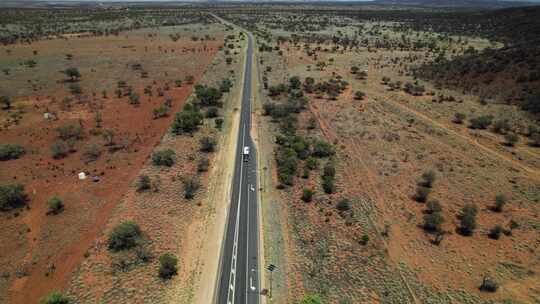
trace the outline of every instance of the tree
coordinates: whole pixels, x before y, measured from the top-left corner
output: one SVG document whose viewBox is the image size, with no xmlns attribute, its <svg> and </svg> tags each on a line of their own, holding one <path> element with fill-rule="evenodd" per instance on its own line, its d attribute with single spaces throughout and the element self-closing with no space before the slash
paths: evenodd
<svg viewBox="0 0 540 304">
<path fill-rule="evenodd" d="M 169 279 L 173 276 L 177 274 L 177 265 L 178 261 L 176 257 L 170 253 L 166 253 L 159 257 L 160 264 L 159 273 L 158 271 L 159 276 L 163 279 Z"/>
<path fill-rule="evenodd" d="M 4 105 L 1 108 L 5 110 L 10 109 L 11 105 L 12 102 L 10 97 L 8 96 L 0 96 L 0 104 Z"/>
<path fill-rule="evenodd" d="M 206 111 L 205 115 L 207 119 L 208 118 L 214 118 L 218 116 L 218 113 L 219 111 L 217 107 L 209 107 Z"/>
<path fill-rule="evenodd" d="M 491 125 L 493 118 L 493 116 L 489 115 L 483 115 L 469 120 L 471 129 L 486 129 Z"/>
<path fill-rule="evenodd" d="M 70 81 L 73 82 L 77 81 L 80 77 L 81 79 L 81 75 L 78 69 L 74 67 L 70 67 L 72 68 L 67 68 L 66 70 L 62 71 L 66 76 L 70 77 Z"/>
<path fill-rule="evenodd" d="M 216 118 L 215 121 L 215 128 L 219 130 L 222 130 L 223 125 L 224 121 L 223 118 Z"/>
<path fill-rule="evenodd" d="M 220 101 L 222 97 L 222 92 L 219 90 L 213 87 L 209 87 L 204 85 L 196 85 L 195 88 L 195 94 L 198 100 L 202 106 L 216 106 L 220 105 Z"/>
<path fill-rule="evenodd" d="M 356 66 L 351 66 L 350 71 L 352 74 L 356 74 L 359 70 L 360 69 Z"/>
<path fill-rule="evenodd" d="M 55 215 L 61 213 L 64 209 L 64 204 L 62 200 L 57 197 L 54 197 L 47 201 L 48 210 L 47 214 L 51 214 Z"/>
<path fill-rule="evenodd" d="M 176 115 L 175 120 L 173 123 L 172 128 L 173 133 L 177 135 L 185 133 L 191 133 L 197 130 L 199 125 L 201 124 L 203 119 L 202 114 L 198 110 L 191 106 L 189 107 L 184 107 L 184 109 Z"/>
<path fill-rule="evenodd" d="M 140 227 L 136 223 L 132 221 L 124 221 L 113 228 L 109 235 L 108 240 L 108 248 L 113 251 L 118 251 L 130 249 L 138 245 L 140 241 L 141 233 Z"/>
<path fill-rule="evenodd" d="M 71 299 L 61 293 L 57 291 L 53 291 L 48 295 L 40 300 L 40 304 L 68 304 L 72 303 Z"/>
<path fill-rule="evenodd" d="M 495 197 L 495 204 L 492 209 L 496 212 L 502 212 L 504 207 L 507 202 L 507 200 L 505 196 L 500 194 Z"/>
<path fill-rule="evenodd" d="M 321 158 L 326 157 L 328 157 L 335 154 L 334 148 L 331 144 L 321 140 L 319 140 L 314 143 L 313 148 L 313 156 Z"/>
<path fill-rule="evenodd" d="M 92 162 L 98 160 L 101 155 L 102 151 L 101 147 L 98 144 L 94 143 L 90 143 L 85 147 L 82 155 L 82 159 L 86 162 Z"/>
<path fill-rule="evenodd" d="M 153 165 L 158 166 L 165 166 L 170 167 L 174 164 L 175 160 L 175 156 L 176 156 L 174 151 L 170 149 L 164 149 L 166 150 L 156 151 L 152 156 L 152 161 Z"/>
<path fill-rule="evenodd" d="M 19 145 L 15 144 L 0 144 L 0 161 L 5 161 L 10 160 L 17 159 L 25 153 L 25 151 L 23 147 Z"/>
<path fill-rule="evenodd" d="M 366 234 L 362 235 L 362 236 L 360 240 L 360 244 L 365 246 L 366 245 L 367 245 L 370 239 L 368 235 Z"/>
<path fill-rule="evenodd" d="M 460 219 L 460 225 L 459 230 L 463 235 L 468 236 L 472 235 L 476 227 L 476 217 L 478 210 L 479 209 L 475 206 L 477 205 L 470 204 L 466 204 L 463 208 L 461 212 Z"/>
<path fill-rule="evenodd" d="M 442 211 L 442 207 L 438 200 L 432 200 L 428 201 L 428 202 L 426 206 L 427 208 L 427 213 L 435 213 L 440 212 Z"/>
<path fill-rule="evenodd" d="M 479 288 L 482 291 L 492 292 L 496 292 L 497 291 L 499 286 L 498 283 L 489 277 L 485 276 L 481 285 Z"/>
<path fill-rule="evenodd" d="M 312 200 L 313 195 L 313 191 L 310 189 L 305 188 L 304 190 L 303 188 L 303 193 L 301 199 L 305 202 L 311 202 Z"/>
<path fill-rule="evenodd" d="M 83 132 L 82 128 L 80 124 L 70 123 L 72 124 L 68 124 L 58 127 L 56 130 L 60 139 L 65 140 L 74 139 L 78 140 L 82 138 L 83 134 Z"/>
<path fill-rule="evenodd" d="M 431 189 L 426 187 L 420 186 L 418 186 L 415 193 L 414 198 L 416 201 L 421 203 L 426 202 L 427 199 L 431 191 Z"/>
<path fill-rule="evenodd" d="M 140 99 L 139 95 L 135 92 L 130 92 L 129 96 L 129 100 L 130 104 L 135 105 L 141 104 L 140 103 Z"/>
<path fill-rule="evenodd" d="M 22 207 L 26 202 L 26 195 L 24 191 L 24 186 L 20 184 L 7 184 L 5 185 L 0 185 L 0 211 L 6 211 L 17 208 Z"/>
<path fill-rule="evenodd" d="M 200 172 L 204 172 L 208 171 L 208 170 L 210 163 L 208 159 L 209 158 L 200 158 L 197 165 L 197 171 Z"/>
</svg>

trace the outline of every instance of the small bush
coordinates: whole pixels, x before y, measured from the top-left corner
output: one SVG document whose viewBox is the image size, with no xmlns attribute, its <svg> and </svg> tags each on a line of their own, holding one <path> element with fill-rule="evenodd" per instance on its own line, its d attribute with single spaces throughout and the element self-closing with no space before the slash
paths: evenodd
<svg viewBox="0 0 540 304">
<path fill-rule="evenodd" d="M 83 131 L 81 125 L 73 123 L 74 124 L 67 124 L 57 128 L 56 130 L 58 133 L 59 138 L 63 140 L 75 139 L 77 140 L 81 139 L 83 135 Z"/>
<path fill-rule="evenodd" d="M 478 288 L 482 291 L 492 292 L 496 292 L 497 291 L 499 286 L 497 282 L 496 282 L 492 279 L 488 277 L 484 277 L 483 281 L 480 287 Z"/>
<path fill-rule="evenodd" d="M 330 194 L 334 193 L 336 190 L 336 189 L 333 177 L 323 176 L 322 186 L 325 193 Z"/>
<path fill-rule="evenodd" d="M 457 124 L 462 124 L 466 117 L 466 115 L 462 113 L 457 112 L 456 114 L 455 112 L 454 119 L 452 121 Z"/>
<path fill-rule="evenodd" d="M 158 119 L 163 117 L 167 117 L 168 115 L 169 108 L 167 106 L 163 105 L 159 107 L 153 109 L 153 117 L 154 119 Z"/>
<path fill-rule="evenodd" d="M 152 189 L 151 188 L 151 180 L 149 176 L 145 175 L 141 175 L 140 177 L 139 175 L 139 179 L 137 183 L 137 191 L 140 192 L 141 192 Z"/>
<path fill-rule="evenodd" d="M 440 212 L 442 211 L 442 207 L 438 200 L 431 200 L 429 201 L 428 201 L 426 206 L 427 208 L 426 212 L 430 214 Z"/>
<path fill-rule="evenodd" d="M 40 304 L 68 304 L 72 303 L 72 300 L 58 291 L 53 291 L 48 295 L 40 300 Z"/>
<path fill-rule="evenodd" d="M 24 186 L 20 184 L 9 184 L 5 185 L 0 185 L 0 211 L 7 211 L 12 209 L 21 207 L 25 204 L 26 200 L 26 196 L 24 192 Z"/>
<path fill-rule="evenodd" d="M 70 149 L 67 143 L 63 140 L 58 140 L 54 142 L 53 142 L 50 147 L 52 157 L 55 159 L 60 159 L 66 157 L 68 154 Z"/>
<path fill-rule="evenodd" d="M 75 83 L 69 85 L 69 89 L 70 93 L 74 95 L 78 95 L 82 94 L 82 89 L 80 85 Z"/>
<path fill-rule="evenodd" d="M 138 245 L 140 241 L 141 233 L 140 227 L 135 223 L 131 221 L 125 221 L 115 226 L 109 235 L 108 240 L 108 248 L 113 251 L 117 251 L 130 249 Z"/>
<path fill-rule="evenodd" d="M 440 212 L 435 212 L 428 214 L 424 215 L 424 220 L 423 227 L 425 230 L 434 232 L 441 231 L 441 226 L 444 222 L 444 219 Z"/>
<path fill-rule="evenodd" d="M 198 172 L 204 172 L 208 171 L 208 170 L 210 163 L 208 159 L 206 158 L 201 158 L 198 162 L 197 168 Z"/>
<path fill-rule="evenodd" d="M 428 188 L 432 188 L 434 182 L 436 178 L 436 175 L 434 171 L 430 170 L 425 172 L 424 172 L 421 177 L 421 182 L 420 180 L 419 185 Z"/>
<path fill-rule="evenodd" d="M 173 276 L 177 274 L 177 265 L 178 261 L 176 257 L 172 254 L 166 253 L 159 257 L 160 264 L 159 273 L 158 271 L 159 276 L 163 279 L 169 279 Z"/>
<path fill-rule="evenodd" d="M 416 201 L 421 203 L 426 202 L 429 195 L 431 191 L 431 189 L 426 187 L 420 186 L 418 186 L 415 193 L 414 198 Z"/>
<path fill-rule="evenodd" d="M 509 133 L 505 135 L 505 145 L 509 146 L 510 147 L 514 147 L 517 142 L 519 141 L 519 136 L 514 133 Z"/>
<path fill-rule="evenodd" d="M 369 240 L 370 240 L 368 235 L 366 234 L 365 234 L 361 237 L 360 242 L 360 244 L 365 246 L 366 245 L 368 244 Z"/>
<path fill-rule="evenodd" d="M 64 209 L 64 204 L 62 200 L 56 197 L 53 197 L 47 202 L 48 210 L 47 214 L 51 214 L 55 215 L 61 213 Z"/>
<path fill-rule="evenodd" d="M 307 295 L 299 302 L 296 303 L 299 304 L 323 304 L 323 302 L 320 296 L 316 295 Z"/>
<path fill-rule="evenodd" d="M 350 201 L 347 199 L 341 199 L 336 206 L 337 209 L 342 212 L 347 211 L 351 209 Z"/>
<path fill-rule="evenodd" d="M 170 167 L 174 165 L 175 161 L 175 153 L 174 151 L 170 149 L 165 149 L 167 150 L 163 150 L 155 152 L 152 156 L 152 161 L 153 165 L 158 166 L 165 166 Z"/>
<path fill-rule="evenodd" d="M 305 202 L 311 202 L 312 200 L 313 195 L 313 191 L 310 189 L 303 189 L 303 193 L 301 199 Z"/>
<path fill-rule="evenodd" d="M 224 121 L 223 118 L 216 118 L 215 121 L 215 128 L 219 130 L 222 130 L 223 125 Z"/>
<path fill-rule="evenodd" d="M 324 141 L 316 141 L 313 146 L 313 155 L 320 158 L 334 155 L 335 153 L 334 149 L 332 145 Z"/>
<path fill-rule="evenodd" d="M 201 151 L 209 153 L 210 152 L 214 152 L 217 143 L 215 139 L 210 137 L 203 137 L 200 141 L 201 147 L 200 149 Z"/>
<path fill-rule="evenodd" d="M 503 232 L 503 229 L 501 225 L 497 225 L 490 229 L 490 230 L 488 234 L 489 238 L 493 239 L 498 240 Z"/>
<path fill-rule="evenodd" d="M 190 177 L 183 180 L 184 196 L 184 198 L 189 199 L 193 199 L 197 190 L 199 189 L 200 185 L 198 181 L 195 177 Z"/>
<path fill-rule="evenodd" d="M 24 148 L 19 145 L 15 144 L 0 144 L 0 161 L 5 161 L 10 160 L 17 159 L 25 153 L 25 152 Z"/>
<path fill-rule="evenodd" d="M 199 126 L 202 122 L 203 118 L 201 113 L 191 105 L 187 105 L 181 112 L 177 113 L 174 121 L 172 127 L 172 132 L 177 135 L 185 133 L 191 133 L 197 130 Z"/>
<path fill-rule="evenodd" d="M 205 117 L 208 118 L 214 118 L 218 116 L 219 111 L 217 107 L 210 107 L 206 110 Z"/>
<path fill-rule="evenodd" d="M 509 123 L 508 120 L 498 120 L 494 122 L 493 127 L 493 131 L 496 133 L 505 135 L 511 128 Z"/>
<path fill-rule="evenodd" d="M 364 92 L 360 91 L 356 91 L 354 97 L 355 100 L 362 100 L 364 99 L 366 94 Z"/>
<path fill-rule="evenodd" d="M 319 164 L 319 163 L 317 159 L 312 157 L 308 157 L 306 161 L 306 167 L 310 170 L 314 170 L 318 168 Z"/>
<path fill-rule="evenodd" d="M 493 207 L 493 211 L 498 212 L 502 212 L 504 207 L 507 202 L 507 200 L 505 196 L 503 195 L 497 195 L 495 199 L 495 204 Z"/>
<path fill-rule="evenodd" d="M 468 236 L 472 235 L 476 227 L 476 217 L 478 210 L 478 209 L 475 205 L 471 204 L 466 204 L 463 208 L 461 212 L 460 219 L 460 225 L 459 230 L 463 235 Z"/>
<path fill-rule="evenodd" d="M 83 152 L 82 158 L 87 162 L 89 162 L 96 161 L 101 156 L 102 150 L 100 146 L 94 143 L 87 146 L 86 146 Z"/>
<path fill-rule="evenodd" d="M 493 118 L 493 116 L 489 115 L 486 115 L 470 119 L 470 126 L 468 126 L 472 129 L 486 129 L 491 125 Z"/>
</svg>

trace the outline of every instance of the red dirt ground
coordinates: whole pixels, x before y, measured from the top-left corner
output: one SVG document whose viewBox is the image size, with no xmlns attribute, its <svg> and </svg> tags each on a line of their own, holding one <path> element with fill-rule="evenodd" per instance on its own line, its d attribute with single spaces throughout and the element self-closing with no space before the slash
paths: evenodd
<svg viewBox="0 0 540 304">
<path fill-rule="evenodd" d="M 191 92 L 193 86 L 185 85 L 177 89 L 171 82 L 171 90 L 165 92 L 165 97 L 149 97 L 143 94 L 143 88 L 135 88 L 141 97 L 141 104 L 136 107 L 130 105 L 125 97 L 118 101 L 110 91 L 108 99 L 92 99 L 87 102 L 102 110 L 102 129 L 115 129 L 115 141 L 126 143 L 126 149 L 113 153 L 104 150 L 99 160 L 87 164 L 80 158 L 84 145 L 90 142 L 104 143 L 102 137 L 91 135 L 89 131 L 95 127 L 94 116 L 83 103 L 75 105 L 70 113 L 62 111 L 48 98 L 30 98 L 21 100 L 26 106 L 27 112 L 19 125 L 2 132 L 2 141 L 21 144 L 28 151 L 21 159 L 1 163 L 0 181 L 5 182 L 11 181 L 23 184 L 29 197 L 29 209 L 21 211 L 17 217 L 15 212 L 1 215 L 4 227 L 0 233 L 2 241 L 1 252 L 9 252 L 9 256 L 1 256 L 0 267 L 12 273 L 8 294 L 10 303 L 36 303 L 38 299 L 54 289 L 59 289 L 66 285 L 73 271 L 81 262 L 97 236 L 101 234 L 110 214 L 134 179 L 154 148 L 170 125 L 175 113 L 180 109 Z M 55 160 L 50 156 L 49 144 L 57 138 L 55 128 L 68 122 L 79 123 L 84 127 L 86 137 L 75 145 L 79 151 L 63 159 Z M 202 56 L 198 53 L 196 62 L 189 69 L 197 82 L 217 51 L 216 42 L 211 42 L 212 47 Z M 46 201 L 55 195 L 63 199 L 66 207 L 62 214 L 55 216 L 46 216 Z M 175 99 L 168 118 L 152 120 L 152 109 L 162 104 L 166 96 Z M 90 179 L 79 181 L 76 174 L 85 171 L 100 177 L 100 181 L 94 184 Z M 59 111 L 59 121 L 45 121 L 42 116 L 46 109 Z M 29 275 L 15 279 L 14 271 L 23 267 Z M 54 274 L 44 277 L 49 265 L 55 265 Z M 26 242 L 21 242 L 21 234 L 26 238 Z"/>
</svg>

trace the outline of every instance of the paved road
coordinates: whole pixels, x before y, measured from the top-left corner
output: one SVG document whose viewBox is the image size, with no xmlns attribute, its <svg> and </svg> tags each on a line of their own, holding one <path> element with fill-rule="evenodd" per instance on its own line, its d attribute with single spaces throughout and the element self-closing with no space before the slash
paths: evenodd
<svg viewBox="0 0 540 304">
<path fill-rule="evenodd" d="M 260 295 L 259 282 L 258 247 L 258 236 L 259 228 L 257 190 L 257 163 L 255 149 L 250 134 L 251 123 L 252 45 L 252 38 L 250 33 L 248 37 L 247 59 L 245 69 L 245 77 L 242 100 L 239 133 L 236 154 L 236 159 L 232 195 L 221 264 L 219 287 L 217 300 L 218 304 L 258 304 Z M 243 149 L 247 146 L 250 150 L 250 155 L 247 162 L 242 155 Z"/>
</svg>

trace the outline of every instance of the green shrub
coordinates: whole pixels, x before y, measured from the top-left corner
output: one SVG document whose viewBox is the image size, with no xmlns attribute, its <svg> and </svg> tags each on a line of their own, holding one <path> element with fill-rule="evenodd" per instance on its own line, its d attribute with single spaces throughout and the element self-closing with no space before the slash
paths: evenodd
<svg viewBox="0 0 540 304">
<path fill-rule="evenodd" d="M 415 193 L 414 198 L 417 202 L 422 202 L 420 203 L 426 202 L 427 199 L 431 191 L 431 189 L 426 187 L 420 186 L 418 186 Z"/>
<path fill-rule="evenodd" d="M 340 211 L 347 211 L 351 209 L 351 205 L 349 200 L 347 199 L 341 199 L 336 206 L 336 208 Z"/>
<path fill-rule="evenodd" d="M 356 91 L 354 97 L 355 100 L 363 100 L 366 94 L 364 92 L 360 91 Z"/>
<path fill-rule="evenodd" d="M 498 120 L 493 123 L 493 130 L 495 133 L 502 134 L 506 134 L 511 128 L 509 123 L 508 120 Z"/>
<path fill-rule="evenodd" d="M 335 153 L 334 149 L 332 145 L 324 141 L 316 141 L 313 146 L 313 155 L 320 158 L 334 155 Z"/>
<path fill-rule="evenodd" d="M 204 85 L 196 85 L 195 88 L 195 94 L 197 98 L 197 99 L 202 106 L 216 106 L 220 105 L 220 101 L 222 97 L 222 95 L 221 91 L 213 87 L 209 87 Z"/>
<path fill-rule="evenodd" d="M 64 204 L 62 200 L 57 197 L 54 197 L 47 201 L 48 210 L 47 214 L 53 214 L 55 215 L 61 213 L 64 209 Z"/>
<path fill-rule="evenodd" d="M 421 182 L 420 180 L 419 185 L 428 188 L 432 188 L 434 182 L 436 178 L 436 175 L 434 171 L 430 170 L 425 172 L 424 172 L 421 177 Z"/>
<path fill-rule="evenodd" d="M 215 139 L 210 137 L 206 137 L 208 136 L 204 137 L 200 140 L 201 147 L 200 149 L 201 151 L 209 153 L 210 152 L 214 152 L 217 143 Z"/>
<path fill-rule="evenodd" d="M 306 167 L 311 170 L 314 170 L 318 168 L 319 164 L 318 160 L 316 158 L 310 157 L 306 159 Z"/>
<path fill-rule="evenodd" d="M 68 154 L 70 149 L 67 143 L 63 140 L 57 140 L 51 144 L 50 148 L 52 157 L 55 159 L 60 159 L 66 157 Z"/>
<path fill-rule="evenodd" d="M 456 112 L 458 113 L 455 113 L 454 117 L 453 122 L 457 124 L 462 124 L 466 117 L 466 115 L 462 113 Z"/>
<path fill-rule="evenodd" d="M 509 133 L 505 135 L 505 141 L 506 139 L 505 145 L 506 145 L 510 147 L 516 146 L 515 145 L 519 140 L 519 136 L 514 133 Z"/>
<path fill-rule="evenodd" d="M 495 204 L 493 207 L 493 211 L 498 212 L 502 212 L 505 205 L 507 201 L 506 197 L 503 195 L 497 195 L 495 199 Z"/>
<path fill-rule="evenodd" d="M 198 172 L 204 172 L 208 171 L 208 170 L 210 163 L 208 159 L 206 158 L 201 158 L 198 162 L 197 168 Z"/>
<path fill-rule="evenodd" d="M 2 104 L 2 109 L 4 109 L 6 110 L 11 108 L 12 99 L 8 96 L 0 96 L 0 104 Z"/>
<path fill-rule="evenodd" d="M 67 76 L 71 78 L 69 79 L 73 82 L 77 81 L 81 76 L 81 75 L 78 69 L 74 67 L 67 68 L 67 69 L 60 72 L 64 73 Z"/>
<path fill-rule="evenodd" d="M 166 253 L 159 257 L 160 264 L 159 273 L 158 271 L 159 276 L 163 279 L 169 279 L 173 276 L 177 274 L 177 265 L 178 261 L 176 257 L 172 254 Z"/>
<path fill-rule="evenodd" d="M 167 106 L 163 105 L 159 107 L 153 109 L 153 118 L 156 119 L 168 116 L 168 113 L 169 109 Z"/>
<path fill-rule="evenodd" d="M 478 207 L 477 209 L 476 205 L 470 204 L 466 204 L 463 208 L 461 212 L 460 219 L 460 225 L 459 230 L 463 235 L 468 236 L 472 235 L 476 227 L 476 216 L 478 212 Z"/>
<path fill-rule="evenodd" d="M 484 277 L 482 284 L 479 288 L 482 291 L 492 292 L 496 292 L 497 291 L 499 286 L 497 282 L 496 282 L 492 279 L 488 277 Z"/>
<path fill-rule="evenodd" d="M 433 213 L 440 212 L 442 211 L 442 207 L 438 200 L 431 200 L 429 201 L 428 201 L 426 206 L 427 208 L 426 212 L 429 213 Z"/>
<path fill-rule="evenodd" d="M 193 199 L 197 190 L 199 189 L 200 185 L 199 181 L 194 177 L 188 177 L 183 180 L 184 196 L 184 198 L 189 199 Z"/>
<path fill-rule="evenodd" d="M 102 150 L 100 146 L 94 143 L 87 145 L 84 150 L 82 156 L 85 161 L 88 162 L 96 161 L 101 156 Z"/>
<path fill-rule="evenodd" d="M 323 304 L 323 302 L 320 296 L 316 295 L 307 295 L 299 302 L 296 303 L 299 304 Z"/>
<path fill-rule="evenodd" d="M 489 115 L 484 115 L 476 118 L 473 118 L 469 120 L 471 129 L 486 129 L 491 125 L 493 118 L 493 116 Z"/>
<path fill-rule="evenodd" d="M 53 291 L 48 295 L 40 300 L 40 304 L 68 304 L 72 303 L 72 300 L 58 291 Z"/>
<path fill-rule="evenodd" d="M 202 114 L 196 109 L 192 106 L 186 106 L 181 112 L 177 113 L 174 121 L 172 127 L 172 132 L 177 135 L 187 133 L 191 133 L 197 130 L 202 123 L 203 119 Z"/>
<path fill-rule="evenodd" d="M 139 226 L 135 223 L 131 221 L 125 221 L 117 225 L 116 225 L 110 233 L 108 239 L 108 248 L 113 251 L 117 251 L 130 249 L 138 245 L 140 241 L 141 235 L 141 231 Z"/>
<path fill-rule="evenodd" d="M 0 144 L 0 161 L 5 161 L 10 160 L 17 159 L 25 153 L 25 151 L 23 147 L 19 145 L 15 144 Z"/>
<path fill-rule="evenodd" d="M 215 121 L 215 128 L 219 130 L 222 130 L 223 125 L 224 121 L 224 119 L 222 118 L 216 118 Z"/>
<path fill-rule="evenodd" d="M 165 149 L 167 150 L 163 150 L 155 152 L 152 156 L 152 161 L 153 165 L 158 166 L 165 166 L 170 167 L 174 165 L 175 161 L 175 153 L 174 151 L 170 149 Z"/>
<path fill-rule="evenodd" d="M 130 92 L 129 97 L 129 103 L 133 105 L 137 105 L 140 104 L 140 96 L 135 92 Z"/>
<path fill-rule="evenodd" d="M 444 219 L 440 212 L 436 212 L 424 215 L 424 219 L 423 228 L 428 231 L 441 231 L 441 226 L 444 222 Z"/>
<path fill-rule="evenodd" d="M 214 118 L 218 116 L 219 111 L 217 107 L 210 107 L 206 110 L 205 117 L 208 118 Z"/>
<path fill-rule="evenodd" d="M 313 191 L 310 189 L 303 189 L 303 193 L 301 199 L 305 202 L 311 202 L 312 200 L 313 195 Z"/>
<path fill-rule="evenodd" d="M 5 185 L 0 185 L 0 211 L 7 211 L 16 208 L 22 207 L 26 202 L 26 196 L 24 192 L 24 186 L 20 184 L 7 184 Z"/>
<path fill-rule="evenodd" d="M 82 94 L 82 89 L 80 85 L 75 83 L 69 85 L 69 89 L 70 93 L 74 95 L 78 95 Z"/>
<path fill-rule="evenodd" d="M 498 240 L 503 232 L 503 229 L 501 225 L 497 225 L 490 229 L 490 230 L 488 234 L 489 238 L 491 238 L 497 240 Z"/>
<path fill-rule="evenodd" d="M 73 124 L 68 124 L 58 127 L 56 130 L 60 139 L 65 140 L 74 139 L 78 140 L 82 138 L 83 134 L 83 132 L 82 128 L 80 124 L 72 123 Z"/>
<path fill-rule="evenodd" d="M 151 188 L 151 180 L 149 176 L 145 175 L 141 175 L 140 177 L 139 175 L 139 179 L 137 183 L 137 191 L 140 192 L 141 192 L 152 189 Z"/>
<path fill-rule="evenodd" d="M 368 235 L 366 234 L 362 235 L 362 236 L 359 243 L 362 245 L 365 245 L 363 246 L 367 245 L 370 239 Z"/>
</svg>

